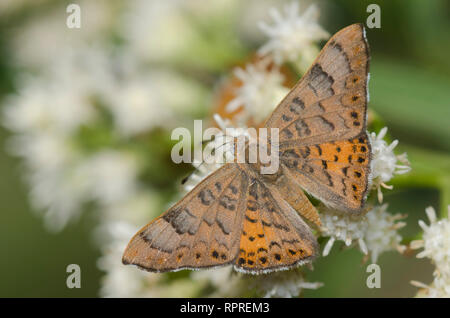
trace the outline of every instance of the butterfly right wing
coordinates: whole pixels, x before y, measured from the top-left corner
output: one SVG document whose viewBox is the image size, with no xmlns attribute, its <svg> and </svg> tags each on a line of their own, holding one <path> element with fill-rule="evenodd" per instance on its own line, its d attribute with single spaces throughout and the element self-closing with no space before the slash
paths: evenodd
<svg viewBox="0 0 450 318">
<path fill-rule="evenodd" d="M 123 263 L 136 265 L 143 269 L 154 272 L 172 271 L 186 268 L 193 269 L 212 267 L 232 263 L 236 257 L 238 251 L 247 183 L 246 175 L 233 164 L 226 164 L 205 179 L 174 206 L 143 228 L 132 238 L 123 255 Z"/>
</svg>

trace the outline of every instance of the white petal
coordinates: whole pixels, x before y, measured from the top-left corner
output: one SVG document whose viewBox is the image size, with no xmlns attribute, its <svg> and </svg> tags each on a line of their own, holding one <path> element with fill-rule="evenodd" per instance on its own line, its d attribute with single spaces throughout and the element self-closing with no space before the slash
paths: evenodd
<svg viewBox="0 0 450 318">
<path fill-rule="evenodd" d="M 322 255 L 325 256 L 327 256 L 329 253 L 335 241 L 335 238 L 333 237 L 331 237 L 324 248 Z"/>
</svg>

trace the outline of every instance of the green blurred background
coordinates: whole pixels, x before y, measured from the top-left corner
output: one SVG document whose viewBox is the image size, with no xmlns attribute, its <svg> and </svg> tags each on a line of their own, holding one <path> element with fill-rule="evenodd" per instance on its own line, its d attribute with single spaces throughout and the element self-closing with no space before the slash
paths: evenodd
<svg viewBox="0 0 450 318">
<path fill-rule="evenodd" d="M 431 205 L 438 210 L 450 203 L 450 0 L 429 0 L 343 1 L 318 1 L 319 7 L 328 9 L 322 11 L 321 22 L 331 34 L 345 26 L 357 22 L 365 22 L 368 15 L 366 8 L 369 3 L 377 3 L 381 8 L 381 29 L 369 29 L 367 33 L 372 53 L 370 91 L 370 105 L 386 123 L 393 137 L 400 140 L 399 151 L 407 151 L 412 167 L 413 179 L 395 178 L 394 184 L 403 186 L 401 191 L 392 190 L 385 197 L 385 201 L 390 203 L 390 211 L 408 214 L 407 227 L 400 232 L 406 238 L 414 236 L 418 231 L 417 220 L 425 218 L 424 208 Z M 95 264 L 100 254 L 92 240 L 92 231 L 95 225 L 95 218 L 86 212 L 79 221 L 68 225 L 61 233 L 53 234 L 46 231 L 41 218 L 31 211 L 27 198 L 27 187 L 23 181 L 20 161 L 6 153 L 4 145 L 9 132 L 0 128 L 0 297 L 97 297 L 102 274 Z M 361 263 L 362 255 L 357 249 L 341 251 L 335 246 L 330 256 L 315 263 L 315 271 L 307 273 L 308 280 L 326 282 L 326 286 L 316 290 L 304 292 L 306 297 L 399 297 L 415 295 L 417 289 L 408 283 L 412 279 L 428 283 L 432 280 L 433 266 L 426 260 L 418 260 L 413 256 L 402 256 L 394 252 L 383 254 L 379 260 L 382 271 L 382 288 L 371 290 L 365 287 L 365 266 Z M 55 5 L 55 1 L 40 1 L 33 5 L 27 5 L 2 15 L 0 22 L 0 102 L 8 94 L 14 91 L 14 80 L 21 70 L 8 62 L 14 52 L 9 47 L 10 32 L 49 7 Z M 82 271 L 82 289 L 68 289 L 66 285 L 66 266 L 72 263 L 80 264 Z"/>
</svg>

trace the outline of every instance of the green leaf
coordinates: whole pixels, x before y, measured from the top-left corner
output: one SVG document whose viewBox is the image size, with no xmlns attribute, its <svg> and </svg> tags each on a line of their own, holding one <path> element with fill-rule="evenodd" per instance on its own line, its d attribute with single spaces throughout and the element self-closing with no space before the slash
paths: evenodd
<svg viewBox="0 0 450 318">
<path fill-rule="evenodd" d="M 406 140 L 411 143 L 425 146 L 429 148 L 436 147 L 446 150 L 450 150 L 450 127 L 449 123 L 450 113 L 449 103 L 450 99 L 450 79 L 440 75 L 421 70 L 403 62 L 384 59 L 374 56 L 372 60 L 371 70 L 370 93 L 371 100 L 369 106 L 376 110 L 392 129 L 391 133 L 402 140 Z"/>
</svg>

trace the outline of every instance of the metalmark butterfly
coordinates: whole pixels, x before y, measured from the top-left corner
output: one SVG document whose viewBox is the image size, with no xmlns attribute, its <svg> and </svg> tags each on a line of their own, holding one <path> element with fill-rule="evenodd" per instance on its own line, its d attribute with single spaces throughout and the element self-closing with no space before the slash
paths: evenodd
<svg viewBox="0 0 450 318">
<path fill-rule="evenodd" d="M 144 270 L 162 272 L 183 269 L 198 269 L 233 264 L 236 270 L 248 273 L 259 273 L 285 269 L 311 261 L 318 254 L 318 245 L 309 227 L 302 218 L 317 226 L 321 224 L 317 211 L 308 199 L 303 190 L 318 198 L 327 205 L 348 213 L 358 213 L 362 210 L 368 190 L 371 150 L 366 131 L 368 90 L 369 50 L 363 25 L 355 24 L 341 30 L 328 41 L 311 67 L 265 122 L 265 128 L 279 128 L 279 157 L 280 165 L 277 173 L 270 175 L 261 175 L 257 164 L 241 163 L 227 163 L 204 180 L 175 205 L 143 228 L 132 238 L 123 256 L 123 264 L 135 264 Z"/>
</svg>

